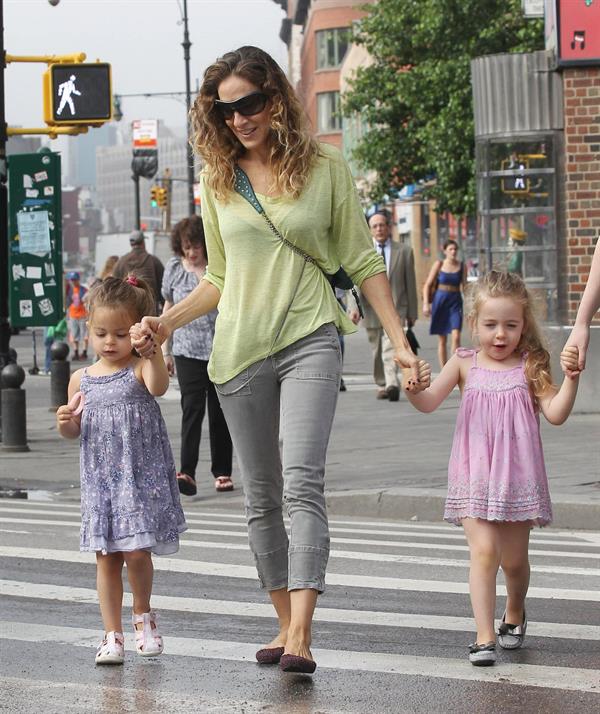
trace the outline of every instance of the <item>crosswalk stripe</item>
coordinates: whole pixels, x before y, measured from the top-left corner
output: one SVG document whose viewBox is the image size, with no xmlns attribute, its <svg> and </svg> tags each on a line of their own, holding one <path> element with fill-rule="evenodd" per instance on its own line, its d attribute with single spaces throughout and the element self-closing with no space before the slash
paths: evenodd
<svg viewBox="0 0 600 714">
<path fill-rule="evenodd" d="M 460 544 L 449 544 L 414 542 L 398 541 L 387 541 L 375 539 L 337 538 L 332 537 L 330 542 L 342 545 L 365 545 L 380 547 L 395 547 L 407 549 L 468 552 L 468 546 Z M 530 549 L 528 555 L 561 558 L 568 558 L 600 560 L 600 553 L 584 553 L 569 551 L 561 551 Z M 14 518 L 0 517 L 0 523 L 12 523 L 59 526 L 64 527 L 79 527 L 79 521 Z M 187 535 L 204 535 L 247 539 L 247 530 L 242 530 L 238 532 L 216 529 L 204 529 L 188 528 Z"/>
<path fill-rule="evenodd" d="M 467 632 L 474 630 L 473 618 L 419 614 L 318 607 L 315 612 L 314 621 L 371 626 Z M 167 596 L 152 594 L 152 604 L 155 609 L 228 616 L 274 618 L 275 614 L 272 605 L 268 604 L 199 598 Z M 87 588 L 35 583 L 11 580 L 0 580 L 0 596 L 55 600 L 87 604 L 98 604 L 97 591 Z M 536 637 L 600 641 L 600 626 L 530 621 L 528 625 L 528 635 Z M 124 606 L 132 606 L 132 595 L 124 592 Z"/>
<path fill-rule="evenodd" d="M 328 573 L 327 584 L 337 586 L 406 591 L 468 594 L 468 583 L 451 582 L 431 580 L 423 580 L 350 574 Z M 181 558 L 159 557 L 154 560 L 154 570 L 202 575 L 257 580 L 255 567 L 240 565 L 187 560 Z M 51 549 L 0 546 L 0 557 L 25 558 L 87 564 L 93 564 L 93 554 Z M 528 592 L 529 598 L 570 600 L 600 602 L 600 592 L 588 590 L 530 587 Z M 498 595 L 507 595 L 504 586 L 497 586 Z"/>
<path fill-rule="evenodd" d="M 447 532 L 459 530 L 455 526 L 445 523 L 419 523 L 410 521 L 395 523 L 385 519 L 379 521 L 349 520 L 342 520 L 338 518 L 329 518 L 329 526 L 344 525 L 352 526 L 359 529 L 363 527 L 382 527 L 399 530 L 420 531 L 418 530 Z M 537 529 L 533 532 L 529 543 L 551 543 L 553 538 L 565 538 L 555 543 L 566 545 L 583 545 L 582 541 L 595 545 L 600 545 L 600 533 L 588 531 L 560 530 L 549 527 L 545 529 Z M 24 511 L 26 507 L 36 507 L 30 511 L 40 513 L 42 508 L 62 509 L 60 508 L 73 509 L 73 515 L 80 512 L 80 504 L 63 502 L 20 500 L 5 500 L 4 507 L 0 511 Z M 201 517 L 215 520 L 220 524 L 226 519 L 237 522 L 230 525 L 245 525 L 246 519 L 245 515 L 234 513 L 216 508 L 212 511 L 196 511 L 194 501 L 184 504 L 187 518 Z M 284 520 L 287 524 L 290 520 L 284 516 Z"/>
<path fill-rule="evenodd" d="M 389 562 L 419 565 L 431 565 L 443 567 L 452 567 L 469 568 L 469 560 L 446 559 L 440 558 L 397 554 L 375 553 L 364 551 L 330 550 L 330 560 L 335 558 L 379 562 Z M 597 568 L 575 568 L 560 566 L 531 565 L 531 573 L 546 573 L 566 575 L 600 576 Z M 180 541 L 179 545 L 209 549 L 215 549 L 249 551 L 248 544 L 207 541 L 198 541 L 189 539 L 186 533 Z M 338 539 L 332 539 L 333 543 Z"/>
<path fill-rule="evenodd" d="M 459 540 L 464 543 L 465 537 L 463 532 L 450 532 L 450 527 L 441 529 L 440 532 L 415 532 L 411 529 L 405 530 L 395 530 L 391 531 L 378 529 L 378 530 L 365 529 L 357 525 L 353 528 L 341 528 L 331 527 L 332 523 L 330 521 L 330 533 L 337 533 L 341 534 L 348 533 L 356 535 L 404 536 L 442 539 L 449 540 Z M 187 513 L 186 518 L 187 524 L 198 525 L 216 525 L 242 529 L 234 535 L 246 535 L 246 524 L 235 521 L 227 521 L 220 517 L 215 524 L 214 519 L 196 518 Z M 564 540 L 560 539 L 552 540 L 547 538 L 539 539 L 532 537 L 530 543 L 549 545 L 580 546 L 585 547 L 596 547 L 597 543 L 583 542 L 579 540 Z M 76 515 L 69 511 L 60 511 L 37 509 L 20 509 L 21 513 L 38 515 L 71 516 Z M 14 512 L 14 509 L 0 507 L 0 512 Z"/>
<path fill-rule="evenodd" d="M 583 692 L 597 692 L 597 671 L 587 669 L 507 663 L 499 663 L 489 668 L 476 668 L 469 665 L 465 656 L 465 660 L 358 651 L 315 649 L 313 653 L 320 668 L 327 669 L 361 671 L 413 676 L 486 682 L 507 682 L 520 686 L 531 686 Z M 65 644 L 93 648 L 98 644 L 98 631 L 87 629 L 4 621 L 0 625 L 1 636 L 5 639 L 39 643 Z M 219 659 L 251 663 L 255 667 L 254 656 L 256 645 L 251 643 L 176 637 L 167 637 L 165 654 L 206 659 Z M 126 649 L 133 652 L 133 647 L 128 643 Z"/>
</svg>

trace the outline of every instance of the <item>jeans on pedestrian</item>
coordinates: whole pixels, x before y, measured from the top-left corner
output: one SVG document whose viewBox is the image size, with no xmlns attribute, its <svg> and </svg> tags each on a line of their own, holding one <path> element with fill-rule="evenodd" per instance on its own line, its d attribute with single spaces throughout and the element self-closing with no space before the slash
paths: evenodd
<svg viewBox="0 0 600 714">
<path fill-rule="evenodd" d="M 240 468 L 244 488 L 250 547 L 253 552 L 261 585 L 271 591 L 286 587 L 290 590 L 311 588 L 323 593 L 330 545 L 324 490 L 324 477 L 326 452 L 336 406 L 341 375 L 341 355 L 337 330 L 331 322 L 270 357 L 263 364 L 256 362 L 225 384 L 215 385 L 230 430 Z M 282 496 L 290 519 L 290 538 L 289 543 L 283 521 Z M 279 449 L 280 428 L 283 443 L 281 456 Z"/>
<path fill-rule="evenodd" d="M 230 476 L 232 471 L 232 444 L 229 432 L 214 386 L 208 377 L 207 368 L 208 361 L 179 356 L 175 356 L 176 371 L 181 393 L 182 422 L 181 431 L 181 472 L 194 478 L 198 462 L 202 425 L 208 403 L 208 414 L 211 460 L 211 471 L 214 477 Z"/>
<path fill-rule="evenodd" d="M 54 338 L 46 336 L 44 340 L 45 352 L 44 369 L 46 373 L 50 373 L 52 360 L 51 348 L 54 342 Z"/>
</svg>

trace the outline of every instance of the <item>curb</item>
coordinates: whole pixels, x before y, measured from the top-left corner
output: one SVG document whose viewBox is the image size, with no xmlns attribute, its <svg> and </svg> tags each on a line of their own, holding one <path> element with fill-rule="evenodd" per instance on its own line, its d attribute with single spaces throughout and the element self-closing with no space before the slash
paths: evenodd
<svg viewBox="0 0 600 714">
<path fill-rule="evenodd" d="M 334 516 L 361 517 L 432 522 L 442 521 L 445 501 L 445 492 L 431 489 L 393 489 L 326 492 L 328 514 Z M 596 530 L 600 529 L 600 502 L 582 502 L 577 496 L 561 495 L 552 500 L 553 512 L 553 521 L 549 527 L 559 529 Z"/>
</svg>

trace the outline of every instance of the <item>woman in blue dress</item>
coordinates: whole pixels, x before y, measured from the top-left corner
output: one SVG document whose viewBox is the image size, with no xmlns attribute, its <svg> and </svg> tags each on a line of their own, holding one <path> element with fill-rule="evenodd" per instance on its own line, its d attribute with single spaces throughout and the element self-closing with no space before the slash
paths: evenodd
<svg viewBox="0 0 600 714">
<path fill-rule="evenodd" d="M 454 240 L 448 240 L 443 245 L 444 259 L 436 261 L 432 267 L 423 288 L 423 312 L 426 317 L 431 315 L 430 334 L 438 336 L 438 360 L 442 368 L 447 360 L 447 335 L 451 334 L 451 353 L 453 354 L 460 345 L 460 335 L 462 327 L 463 303 L 461 291 L 466 281 L 466 273 L 464 264 L 457 259 L 458 245 Z"/>
</svg>

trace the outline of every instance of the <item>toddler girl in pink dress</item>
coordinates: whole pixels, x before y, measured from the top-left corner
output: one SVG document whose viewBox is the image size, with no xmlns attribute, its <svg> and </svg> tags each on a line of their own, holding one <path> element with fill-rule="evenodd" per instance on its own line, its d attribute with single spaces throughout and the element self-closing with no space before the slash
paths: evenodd
<svg viewBox="0 0 600 714">
<path fill-rule="evenodd" d="M 462 393 L 449 466 L 449 484 L 444 519 L 464 527 L 470 550 L 470 594 L 477 630 L 476 642 L 469 647 L 469 659 L 473 665 L 491 665 L 496 661 L 494 621 L 497 571 L 501 565 L 506 581 L 507 599 L 505 612 L 498 630 L 498 644 L 505 649 L 516 649 L 522 645 L 527 625 L 525 599 L 529 583 L 528 541 L 531 525 L 546 525 L 552 520 L 552 512 L 539 428 L 539 411 L 551 424 L 562 425 L 571 412 L 577 392 L 578 376 L 564 379 L 560 388 L 553 384 L 550 372 L 550 357 L 543 345 L 532 310 L 531 298 L 522 279 L 517 274 L 492 271 L 472 285 L 468 318 L 479 349 L 458 349 L 429 388 L 419 393 L 407 393 L 409 400 L 422 412 L 433 412 L 458 384 Z M 578 351 L 576 347 L 565 347 L 560 360 L 577 370 Z"/>
</svg>

